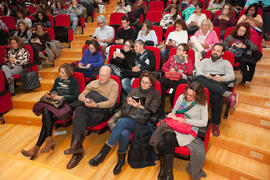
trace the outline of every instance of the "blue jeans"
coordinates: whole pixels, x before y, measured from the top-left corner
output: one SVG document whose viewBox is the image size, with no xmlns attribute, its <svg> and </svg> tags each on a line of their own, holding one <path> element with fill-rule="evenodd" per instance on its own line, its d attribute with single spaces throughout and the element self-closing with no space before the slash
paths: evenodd
<svg viewBox="0 0 270 180">
<path fill-rule="evenodd" d="M 119 141 L 119 147 L 118 152 L 126 152 L 130 138 L 130 134 L 135 130 L 136 124 L 132 119 L 128 118 L 120 118 L 119 120 L 112 131 L 108 142 L 107 143 L 112 146 L 114 146 L 117 141 L 118 139 Z"/>
<path fill-rule="evenodd" d="M 73 33 L 77 32 L 76 31 L 77 26 L 79 18 L 74 16 L 70 16 L 71 22 L 72 20 L 72 25 Z"/>
<path fill-rule="evenodd" d="M 131 81 L 131 79 L 129 78 L 125 78 L 121 80 L 122 87 L 127 94 L 129 93 L 132 88 Z"/>
<path fill-rule="evenodd" d="M 161 52 L 161 59 L 165 62 L 168 60 L 169 56 L 170 50 L 166 49 L 163 49 Z"/>
</svg>

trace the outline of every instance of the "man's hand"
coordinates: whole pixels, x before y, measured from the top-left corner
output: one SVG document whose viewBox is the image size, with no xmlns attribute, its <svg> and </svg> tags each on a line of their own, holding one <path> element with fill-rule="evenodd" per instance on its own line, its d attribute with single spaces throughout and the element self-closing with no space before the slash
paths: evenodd
<svg viewBox="0 0 270 180">
<path fill-rule="evenodd" d="M 94 102 L 94 101 L 87 98 L 86 99 L 84 102 L 85 106 L 90 108 L 94 108 L 97 107 L 97 103 Z"/>
<path fill-rule="evenodd" d="M 140 68 L 138 66 L 134 66 L 133 68 L 132 66 L 132 72 L 140 72 Z"/>
<path fill-rule="evenodd" d="M 205 74 L 204 75 L 204 76 L 210 79 L 214 79 L 213 78 L 209 73 Z"/>
<path fill-rule="evenodd" d="M 214 77 L 213 75 L 213 80 L 220 82 L 222 81 L 222 77 L 219 75 L 215 75 Z"/>
</svg>

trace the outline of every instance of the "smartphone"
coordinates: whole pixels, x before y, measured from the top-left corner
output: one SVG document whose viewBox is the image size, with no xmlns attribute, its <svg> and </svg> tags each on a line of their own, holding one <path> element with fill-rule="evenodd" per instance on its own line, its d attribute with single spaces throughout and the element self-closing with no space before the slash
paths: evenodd
<svg viewBox="0 0 270 180">
<path fill-rule="evenodd" d="M 215 74 L 210 73 L 210 77 L 211 76 L 213 77 L 217 75 Z"/>
<path fill-rule="evenodd" d="M 118 48 L 116 48 L 116 52 L 119 53 L 120 53 L 120 49 Z"/>
<path fill-rule="evenodd" d="M 140 99 L 140 98 L 136 96 L 132 96 L 132 99 L 136 101 L 138 103 Z"/>
</svg>

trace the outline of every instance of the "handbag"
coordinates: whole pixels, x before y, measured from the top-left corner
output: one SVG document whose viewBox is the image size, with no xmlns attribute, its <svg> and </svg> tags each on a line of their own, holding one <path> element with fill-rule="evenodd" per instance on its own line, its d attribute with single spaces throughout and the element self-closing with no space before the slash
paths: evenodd
<svg viewBox="0 0 270 180">
<path fill-rule="evenodd" d="M 58 109 L 63 106 L 65 101 L 63 96 L 62 98 L 58 100 L 54 100 L 56 99 L 46 97 L 46 95 L 44 95 L 40 98 L 40 102 L 48 104 L 53 106 Z M 53 92 L 52 94 L 56 93 L 57 92 Z"/>
<path fill-rule="evenodd" d="M 172 71 L 168 71 L 170 72 L 165 72 L 165 78 L 170 80 L 173 81 L 178 81 L 182 78 L 182 74 L 180 72 Z"/>
<path fill-rule="evenodd" d="M 196 31 L 200 30 L 199 29 L 199 26 L 189 26 L 187 29 L 188 34 L 191 35 L 192 33 L 192 35 L 196 33 Z"/>
<path fill-rule="evenodd" d="M 131 118 L 131 119 L 140 124 L 145 125 L 147 121 L 150 117 L 150 112 L 148 110 L 135 107 L 125 103 L 122 107 L 121 112 L 122 112 L 122 116 L 125 117 Z"/>
<path fill-rule="evenodd" d="M 22 89 L 25 91 L 27 91 L 35 89 L 40 87 L 41 85 L 39 80 L 39 76 L 37 71 L 33 71 L 31 67 L 27 68 L 27 67 L 26 65 L 23 69 L 22 73 L 20 74 L 22 85 Z M 28 69 L 30 70 L 28 73 Z"/>
</svg>

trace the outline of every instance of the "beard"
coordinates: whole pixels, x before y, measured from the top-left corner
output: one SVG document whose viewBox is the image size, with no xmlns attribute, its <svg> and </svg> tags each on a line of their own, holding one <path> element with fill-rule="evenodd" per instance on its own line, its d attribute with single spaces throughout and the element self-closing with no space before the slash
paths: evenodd
<svg viewBox="0 0 270 180">
<path fill-rule="evenodd" d="M 212 53 L 211 55 L 211 59 L 214 61 L 216 61 L 222 57 L 222 55 L 219 55 L 215 53 Z"/>
</svg>

